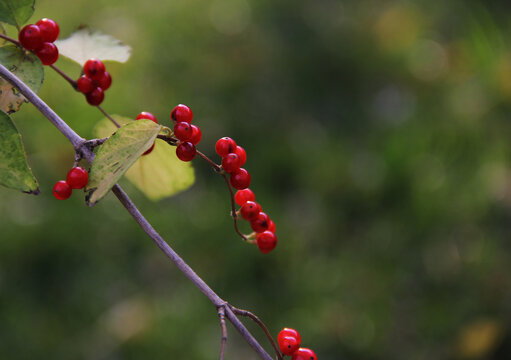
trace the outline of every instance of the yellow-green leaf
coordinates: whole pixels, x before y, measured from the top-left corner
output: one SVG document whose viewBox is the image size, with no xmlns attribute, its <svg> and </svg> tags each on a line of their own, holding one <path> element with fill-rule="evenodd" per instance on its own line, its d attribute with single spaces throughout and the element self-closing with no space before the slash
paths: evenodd
<svg viewBox="0 0 511 360">
<path fill-rule="evenodd" d="M 0 110 L 0 184 L 6 187 L 22 191 L 27 193 L 38 194 L 39 190 L 38 184 L 26 160 L 26 156 L 20 134 L 9 116 Z"/>
<path fill-rule="evenodd" d="M 175 154 L 175 148 L 170 146 L 162 140 L 156 139 L 154 150 L 149 154 L 139 158 L 126 173 L 126 178 L 150 199 L 154 201 L 171 196 L 187 189 L 194 183 L 195 179 L 193 168 L 190 163 L 180 161 Z M 95 136 L 99 138 L 108 136 L 116 129 L 108 119 L 103 119 L 96 125 L 95 132 Z M 121 124 L 133 122 L 130 118 L 114 116 L 115 120 Z"/>
<path fill-rule="evenodd" d="M 100 146 L 91 167 L 88 183 L 86 189 L 88 193 L 86 198 L 87 204 L 91 206 L 105 196 L 130 167 L 154 142 L 162 127 L 150 120 L 140 120 L 122 126 L 104 143 Z"/>
</svg>

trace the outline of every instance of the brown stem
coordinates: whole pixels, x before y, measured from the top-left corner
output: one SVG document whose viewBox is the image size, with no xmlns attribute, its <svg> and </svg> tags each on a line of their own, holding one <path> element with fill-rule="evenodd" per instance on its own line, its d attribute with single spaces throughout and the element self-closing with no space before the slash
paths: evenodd
<svg viewBox="0 0 511 360">
<path fill-rule="evenodd" d="M 21 43 L 20 45 L 19 41 L 15 40 L 15 39 L 8 36 L 4 34 L 0 33 L 0 38 L 1 38 L 7 41 L 14 43 L 16 45 L 21 47 Z"/>
<path fill-rule="evenodd" d="M 98 104 L 97 108 L 113 123 L 117 128 L 120 128 L 120 124 L 107 112 L 100 106 Z"/>
<path fill-rule="evenodd" d="M 49 66 L 66 80 L 76 91 L 76 81 L 71 78 L 66 74 L 59 68 L 53 64 Z"/>
<path fill-rule="evenodd" d="M 237 315 L 248 317 L 261 327 L 264 332 L 271 343 L 271 344 L 274 349 L 279 360 L 282 360 L 283 357 L 278 347 L 266 326 L 257 316 L 249 311 L 237 308 L 231 305 L 229 305 L 232 311 Z"/>
</svg>

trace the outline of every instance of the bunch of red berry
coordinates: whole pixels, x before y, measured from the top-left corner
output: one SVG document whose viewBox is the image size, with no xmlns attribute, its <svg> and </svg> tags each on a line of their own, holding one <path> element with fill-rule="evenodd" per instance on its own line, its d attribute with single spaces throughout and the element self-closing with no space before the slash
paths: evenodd
<svg viewBox="0 0 511 360">
<path fill-rule="evenodd" d="M 57 39 L 60 31 L 58 24 L 52 19 L 43 18 L 36 23 L 27 25 L 21 29 L 18 36 L 20 44 L 27 50 L 32 50 L 44 65 L 51 65 L 56 62 L 59 56 L 59 53 L 57 48 L 53 42 Z"/>
<path fill-rule="evenodd" d="M 71 195 L 73 189 L 82 189 L 87 185 L 88 181 L 88 172 L 84 169 L 80 167 L 73 167 L 68 173 L 65 181 L 63 180 L 59 181 L 54 185 L 53 190 L 53 194 L 55 198 L 59 200 L 63 200 L 68 199 Z"/>
<path fill-rule="evenodd" d="M 275 234 L 276 228 L 275 224 L 266 213 L 262 212 L 262 207 L 256 202 L 254 193 L 248 188 L 239 190 L 235 193 L 235 202 L 241 206 L 239 213 L 242 217 L 244 219 L 250 222 L 251 227 L 256 234 L 256 243 L 260 251 L 264 254 L 268 253 L 276 247 L 277 243 L 277 238 Z"/>
<path fill-rule="evenodd" d="M 106 70 L 104 63 L 98 59 L 92 58 L 87 60 L 83 67 L 83 74 L 76 82 L 77 89 L 85 95 L 88 103 L 93 106 L 98 106 L 104 101 L 104 92 L 111 86 L 112 80 L 111 75 Z"/>
<path fill-rule="evenodd" d="M 292 360 L 317 360 L 316 354 L 311 350 L 307 348 L 301 348 L 301 338 L 300 334 L 296 330 L 289 328 L 284 328 L 279 332 L 277 340 L 281 351 L 284 355 L 292 356 Z"/>
<path fill-rule="evenodd" d="M 135 120 L 147 119 L 152 121 L 158 124 L 158 122 L 156 118 L 152 113 L 148 112 L 141 112 L 136 116 Z M 155 145 L 153 144 L 149 149 L 142 154 L 143 156 L 146 155 L 147 155 L 153 151 Z"/>
<path fill-rule="evenodd" d="M 191 124 L 193 118 L 193 114 L 191 110 L 187 105 L 179 104 L 171 112 L 171 118 L 175 124 L 173 129 L 174 135 L 179 141 L 178 145 L 176 149 L 176 154 L 179 159 L 183 161 L 191 161 L 196 155 L 196 146 L 200 141 L 202 137 L 202 133 L 199 127 Z"/>
</svg>

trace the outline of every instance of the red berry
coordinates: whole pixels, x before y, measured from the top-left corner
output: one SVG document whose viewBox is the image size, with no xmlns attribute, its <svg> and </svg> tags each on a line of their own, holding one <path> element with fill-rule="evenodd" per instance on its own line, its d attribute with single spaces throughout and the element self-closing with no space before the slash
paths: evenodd
<svg viewBox="0 0 511 360">
<path fill-rule="evenodd" d="M 171 118 L 173 121 L 180 122 L 184 122 L 191 123 L 193 118 L 193 114 L 191 109 L 187 106 L 182 104 L 178 104 L 172 111 L 171 114 Z"/>
<path fill-rule="evenodd" d="M 242 166 L 245 164 L 247 157 L 245 150 L 240 146 L 237 146 L 234 152 L 240 159 L 240 166 Z"/>
<path fill-rule="evenodd" d="M 226 155 L 235 151 L 237 145 L 234 140 L 228 137 L 223 137 L 216 142 L 215 149 L 216 151 L 219 156 L 223 157 L 228 156 Z"/>
<path fill-rule="evenodd" d="M 298 350 L 300 346 L 300 344 L 297 339 L 297 338 L 290 336 L 284 336 L 279 343 L 279 345 L 281 352 L 285 355 L 291 356 L 294 352 Z M 263 238 L 262 237 L 264 233 L 263 233 L 258 236 L 259 237 Z M 259 243 L 258 241 L 258 245 L 259 247 Z M 271 251 L 273 248 L 269 250 Z"/>
<path fill-rule="evenodd" d="M 186 122 L 178 122 L 174 127 L 174 134 L 178 140 L 183 141 L 188 141 L 193 135 L 193 130 L 190 124 Z"/>
<path fill-rule="evenodd" d="M 259 213 L 256 218 L 252 219 L 250 223 L 253 230 L 257 233 L 261 233 L 267 230 L 268 231 L 270 218 L 267 214 L 263 212 L 259 212 Z"/>
<path fill-rule="evenodd" d="M 256 239 L 257 245 L 261 253 L 265 254 L 270 252 L 276 247 L 277 243 L 277 238 L 275 234 L 269 231 L 265 231 L 259 234 L 258 234 Z M 293 350 L 293 352 L 300 346 L 300 342 L 295 342 L 297 348 Z M 293 337 L 284 337 L 283 339 L 289 338 L 297 340 Z M 284 342 L 279 342 L 279 346 L 280 346 L 282 351 L 282 345 L 280 345 Z M 285 353 L 283 350 L 283 354 L 290 355 L 290 354 Z"/>
<path fill-rule="evenodd" d="M 135 120 L 146 119 L 152 120 L 153 122 L 158 123 L 157 119 L 156 118 L 152 113 L 148 112 L 141 112 L 136 116 Z"/>
<path fill-rule="evenodd" d="M 64 200 L 70 197 L 71 193 L 72 193 L 72 189 L 66 181 L 62 180 L 56 183 L 53 188 L 53 194 L 56 199 L 60 200 Z"/>
<path fill-rule="evenodd" d="M 189 141 L 196 145 L 199 143 L 202 137 L 202 133 L 199 127 L 195 125 L 191 125 L 193 133 L 192 136 Z"/>
<path fill-rule="evenodd" d="M 37 25 L 32 24 L 24 26 L 19 33 L 18 37 L 21 44 L 25 49 L 30 50 L 35 50 L 41 48 L 44 42 L 42 34 L 40 29 Z"/>
<path fill-rule="evenodd" d="M 274 233 L 275 233 L 276 229 L 275 223 L 270 219 L 268 227 L 268 231 L 270 231 Z"/>
<path fill-rule="evenodd" d="M 57 61 L 59 56 L 59 53 L 57 48 L 53 43 L 49 42 L 44 42 L 46 43 L 43 43 L 42 47 L 36 50 L 35 52 L 38 57 L 41 61 L 43 65 L 51 65 Z"/>
<path fill-rule="evenodd" d="M 237 170 L 230 174 L 230 182 L 233 187 L 238 190 L 240 190 L 248 188 L 250 184 L 250 179 L 251 181 L 250 175 L 247 170 L 243 169 L 245 168 L 241 168 Z"/>
<path fill-rule="evenodd" d="M 196 150 L 195 145 L 194 145 L 190 142 L 182 142 L 177 146 L 176 150 L 176 154 L 179 159 L 183 161 L 190 161 L 194 158 L 196 154 Z"/>
<path fill-rule="evenodd" d="M 228 173 L 232 173 L 240 168 L 240 160 L 238 156 L 234 153 L 229 153 L 227 156 L 223 157 L 222 162 L 222 166 L 224 170 Z"/>
<path fill-rule="evenodd" d="M 297 351 L 292 354 L 292 360 L 317 360 L 317 357 L 315 353 L 311 350 L 307 348 L 299 348 Z"/>
<path fill-rule="evenodd" d="M 92 59 L 87 60 L 83 68 L 85 74 L 93 80 L 98 80 L 102 77 L 104 72 L 105 72 L 105 66 L 102 61 L 94 58 L 90 58 Z"/>
<path fill-rule="evenodd" d="M 261 206 L 257 203 L 253 201 L 247 201 L 240 209 L 240 213 L 241 215 L 244 219 L 249 221 L 256 218 L 262 210 Z"/>
<path fill-rule="evenodd" d="M 277 342 L 278 340 L 279 344 L 282 340 L 281 339 L 286 336 L 294 337 L 299 341 L 297 342 L 301 343 L 301 337 L 298 331 L 294 329 L 290 328 L 283 328 L 279 333 L 277 338 Z"/>
<path fill-rule="evenodd" d="M 81 92 L 85 94 L 90 93 L 95 88 L 93 82 L 93 80 L 88 77 L 84 75 L 77 80 L 77 89 Z"/>
<path fill-rule="evenodd" d="M 37 25 L 40 29 L 42 35 L 43 41 L 48 42 L 54 42 L 58 37 L 60 30 L 58 25 L 54 20 L 46 18 L 43 18 L 36 23 Z"/>
<path fill-rule="evenodd" d="M 249 189 L 247 188 L 248 189 L 238 190 L 235 195 L 235 201 L 238 205 L 242 206 L 248 201 L 255 201 L 255 196 L 253 192 Z"/>
<path fill-rule="evenodd" d="M 93 106 L 97 106 L 101 104 L 104 99 L 104 94 L 103 90 L 99 87 L 94 88 L 91 92 L 86 94 L 86 98 L 88 103 Z"/>
<path fill-rule="evenodd" d="M 152 152 L 155 146 L 155 144 L 153 144 L 149 149 L 145 151 L 142 155 L 143 156 L 147 155 Z"/>
<path fill-rule="evenodd" d="M 80 167 L 74 167 L 68 172 L 66 181 L 71 188 L 74 189 L 80 189 L 86 186 L 89 178 L 88 173 L 86 170 Z"/>
<path fill-rule="evenodd" d="M 99 79 L 95 81 L 95 85 L 101 88 L 105 91 L 106 90 L 111 86 L 112 80 L 111 75 L 106 71 L 105 70 Z"/>
</svg>

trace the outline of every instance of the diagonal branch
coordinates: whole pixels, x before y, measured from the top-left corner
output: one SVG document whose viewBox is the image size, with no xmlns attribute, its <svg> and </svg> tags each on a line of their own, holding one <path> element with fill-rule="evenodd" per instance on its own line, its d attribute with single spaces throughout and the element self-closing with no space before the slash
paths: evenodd
<svg viewBox="0 0 511 360">
<path fill-rule="evenodd" d="M 219 360 L 224 360 L 225 348 L 227 340 L 227 332 L 225 318 L 225 307 L 223 306 L 218 309 L 218 315 L 220 319 L 221 331 L 222 331 L 221 344 Z"/>
<path fill-rule="evenodd" d="M 255 351 L 261 359 L 268 360 L 272 360 L 271 356 L 266 352 L 254 337 L 235 315 L 225 301 L 220 298 L 168 244 L 156 231 L 152 226 L 145 218 L 121 187 L 116 184 L 112 189 L 113 192 L 134 219 L 163 252 L 194 285 L 218 308 L 224 308 L 228 319 L 245 340 Z M 81 153 L 85 159 L 91 162 L 94 158 L 94 154 L 89 147 L 85 139 L 81 137 L 71 128 L 47 105 L 27 86 L 4 66 L 0 64 L 0 76 L 17 88 L 72 144 L 76 152 Z"/>
</svg>

